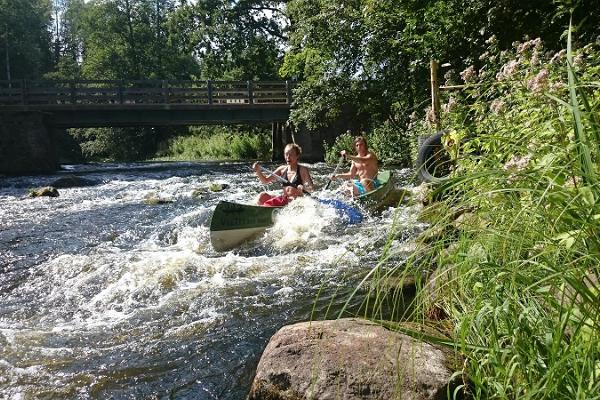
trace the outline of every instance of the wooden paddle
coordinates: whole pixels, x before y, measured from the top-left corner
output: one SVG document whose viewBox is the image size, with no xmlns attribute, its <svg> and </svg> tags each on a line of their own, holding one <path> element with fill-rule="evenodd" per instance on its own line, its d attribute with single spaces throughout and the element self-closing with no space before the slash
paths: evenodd
<svg viewBox="0 0 600 400">
<path fill-rule="evenodd" d="M 279 182 L 286 184 L 290 184 L 290 182 L 285 178 L 279 175 L 278 175 L 262 166 L 260 166 L 260 169 L 265 173 L 275 177 Z M 312 196 L 312 194 L 304 189 L 305 188 L 302 188 L 302 192 L 308 196 Z"/>
<path fill-rule="evenodd" d="M 325 190 L 327 190 L 329 187 L 340 166 L 341 166 L 344 160 L 344 156 L 341 156 L 329 180 L 324 189 Z"/>
</svg>

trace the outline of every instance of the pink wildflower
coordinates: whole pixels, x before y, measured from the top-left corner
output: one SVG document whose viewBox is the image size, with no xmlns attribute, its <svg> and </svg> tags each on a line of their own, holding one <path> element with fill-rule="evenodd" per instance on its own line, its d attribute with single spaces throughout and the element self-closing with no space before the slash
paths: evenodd
<svg viewBox="0 0 600 400">
<path fill-rule="evenodd" d="M 551 64 L 561 63 L 564 59 L 566 56 L 566 50 L 562 49 L 564 50 L 561 50 L 552 57 L 550 61 Z"/>
<path fill-rule="evenodd" d="M 541 93 L 549 87 L 549 78 L 548 80 L 549 73 L 547 69 L 542 69 L 537 75 L 528 81 L 527 85 L 528 89 L 535 93 Z"/>
<path fill-rule="evenodd" d="M 461 78 L 462 78 L 465 83 L 472 83 L 476 81 L 478 77 L 477 71 L 474 66 L 470 66 L 460 73 Z"/>
<path fill-rule="evenodd" d="M 494 45 L 498 43 L 498 40 L 496 36 L 494 35 L 493 35 L 485 41 L 485 43 L 491 46 L 492 45 Z"/>
<path fill-rule="evenodd" d="M 449 113 L 455 109 L 458 103 L 454 97 L 450 97 L 447 103 L 442 106 L 442 110 L 446 113 Z"/>
<path fill-rule="evenodd" d="M 503 111 L 505 107 L 505 103 L 503 100 L 499 99 L 494 99 L 491 104 L 490 107 L 490 111 L 496 114 L 500 114 Z"/>
<path fill-rule="evenodd" d="M 511 157 L 511 159 L 504 164 L 503 169 L 507 171 L 516 171 L 516 172 L 524 170 L 530 162 L 532 157 L 528 154 L 529 155 L 519 156 L 515 155 Z"/>
<path fill-rule="evenodd" d="M 510 79 L 516 72 L 519 64 L 520 63 L 516 60 L 511 60 L 501 68 L 501 71 L 496 75 L 496 79 L 499 81 Z"/>
</svg>

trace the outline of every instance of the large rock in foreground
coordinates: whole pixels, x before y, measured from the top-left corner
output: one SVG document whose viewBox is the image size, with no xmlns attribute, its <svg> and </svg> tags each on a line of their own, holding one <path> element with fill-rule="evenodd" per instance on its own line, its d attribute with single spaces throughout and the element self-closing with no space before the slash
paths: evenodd
<svg viewBox="0 0 600 400">
<path fill-rule="evenodd" d="M 453 372 L 447 368 L 448 362 L 443 352 L 431 345 L 415 340 L 408 336 L 390 331 L 369 321 L 353 319 L 307 322 L 283 327 L 270 340 L 260 360 L 248 400 L 289 400 L 312 399 L 325 400 L 332 399 L 355 400 L 377 399 L 392 400 L 445 399 Z"/>
</svg>

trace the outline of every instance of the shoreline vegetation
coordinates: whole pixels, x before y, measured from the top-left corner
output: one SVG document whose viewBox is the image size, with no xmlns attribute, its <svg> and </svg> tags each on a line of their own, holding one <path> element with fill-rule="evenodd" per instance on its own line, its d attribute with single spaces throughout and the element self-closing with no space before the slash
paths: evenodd
<svg viewBox="0 0 600 400">
<path fill-rule="evenodd" d="M 238 132 L 235 128 L 223 126 L 215 127 L 194 127 L 190 129 L 190 135 L 180 136 L 170 139 L 165 149 L 159 152 L 155 160 L 183 161 L 196 160 L 243 160 L 268 159 L 271 155 L 271 138 L 269 133 L 258 128 L 252 131 L 248 130 Z"/>
<path fill-rule="evenodd" d="M 469 67 L 460 74 L 466 87 L 463 91 L 448 92 L 443 110 L 444 146 L 453 160 L 453 169 L 447 180 L 427 185 L 429 192 L 421 217 L 431 225 L 418 239 L 417 250 L 406 262 L 388 264 L 385 254 L 372 274 L 377 277 L 371 284 L 376 300 L 364 305 L 363 316 L 391 328 L 451 349 L 465 360 L 461 370 L 456 372 L 464 383 L 455 394 L 480 399 L 593 399 L 600 393 L 600 283 L 600 187 L 598 183 L 600 160 L 600 38 L 577 49 L 572 48 L 571 28 L 568 34 L 566 51 L 548 52 L 539 38 L 517 43 L 508 51 L 499 51 L 494 36 L 488 40 L 489 51 L 481 56 L 485 64 L 481 68 Z M 407 313 L 400 311 L 391 318 L 383 318 L 383 305 L 403 296 L 386 291 L 389 281 L 416 280 L 417 294 Z"/>
</svg>

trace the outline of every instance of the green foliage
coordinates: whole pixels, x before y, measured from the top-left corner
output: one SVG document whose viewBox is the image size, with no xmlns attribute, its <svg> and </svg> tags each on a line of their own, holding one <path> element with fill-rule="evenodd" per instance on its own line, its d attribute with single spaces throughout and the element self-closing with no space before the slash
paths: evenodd
<svg viewBox="0 0 600 400">
<path fill-rule="evenodd" d="M 476 399 L 592 399 L 600 393 L 599 366 L 600 315 L 597 310 L 600 292 L 600 201 L 600 187 L 596 179 L 600 162 L 600 126 L 596 115 L 600 104 L 600 60 L 597 43 L 592 43 L 572 53 L 570 39 L 567 52 L 549 53 L 538 39 L 515 44 L 512 51 L 499 54 L 491 51 L 484 58 L 486 64 L 480 69 L 468 69 L 461 74 L 470 85 L 464 92 L 451 94 L 442 117 L 450 140 L 455 137 L 457 166 L 450 180 L 438 187 L 436 195 L 445 199 L 435 205 L 437 220 L 422 237 L 424 242 L 408 263 L 397 268 L 396 274 L 420 274 L 424 266 L 436 265 L 435 278 L 423 284 L 424 289 L 417 298 L 413 318 L 442 329 L 447 341 L 465 358 L 464 378 L 472 383 L 467 391 Z"/>
<path fill-rule="evenodd" d="M 442 82 L 458 78 L 458 73 L 470 65 L 480 66 L 486 62 L 479 59 L 487 47 L 486 40 L 494 36 L 499 50 L 511 49 L 512 43 L 527 37 L 543 37 L 549 49 L 558 49 L 562 45 L 560 39 L 569 18 L 564 13 L 556 14 L 556 3 L 543 0 L 517 2 L 510 0 L 492 1 L 439 0 L 426 2 L 382 0 L 333 1 L 317 0 L 293 0 L 288 3 L 288 13 L 292 21 L 289 44 L 281 74 L 287 77 L 297 77 L 300 81 L 295 91 L 295 107 L 291 116 L 294 123 L 312 128 L 326 125 L 348 114 L 361 129 L 370 130 L 393 118 L 395 129 L 407 130 L 411 122 L 408 116 L 416 111 L 422 117 L 424 105 L 429 97 L 429 61 L 433 58 L 452 65 Z M 587 16 L 579 29 L 581 35 L 594 39 L 600 32 L 600 14 L 595 13 L 597 6 L 593 0 L 580 1 L 576 12 Z"/>
<path fill-rule="evenodd" d="M 396 127 L 390 121 L 385 121 L 383 124 L 373 130 L 368 136 L 369 145 L 374 151 L 381 162 L 390 162 L 406 166 L 411 166 L 414 152 L 416 151 L 415 147 L 416 142 L 415 138 L 405 131 Z"/>
<path fill-rule="evenodd" d="M 283 16 L 278 9 L 283 2 L 279 1 L 250 0 L 244 1 L 222 0 L 213 1 L 202 0 L 188 4 L 183 4 L 170 15 L 169 21 L 170 43 L 182 47 L 183 52 L 198 57 L 200 70 L 197 78 L 208 79 L 276 79 L 281 62 L 280 48 L 283 44 L 283 26 L 280 21 Z M 273 18 L 267 18 L 264 13 L 273 14 Z"/>
<path fill-rule="evenodd" d="M 0 62 L 1 79 L 36 79 L 51 68 L 51 40 L 49 31 L 51 6 L 49 0 L 0 0 L 0 47 L 2 55 Z"/>
<path fill-rule="evenodd" d="M 325 161 L 330 164 L 337 164 L 340 157 L 340 152 L 345 149 L 349 154 L 353 154 L 354 150 L 354 143 L 353 145 L 354 136 L 347 132 L 346 132 L 338 136 L 337 136 L 335 141 L 332 145 L 328 145 L 325 141 L 324 143 L 325 153 Z"/>
<path fill-rule="evenodd" d="M 259 129 L 249 132 L 239 128 L 225 127 L 205 127 L 198 130 L 190 136 L 184 136 L 173 139 L 170 142 L 168 151 L 160 155 L 164 158 L 179 160 L 235 160 L 266 159 L 270 158 L 271 147 L 269 135 Z"/>
<path fill-rule="evenodd" d="M 157 137 L 156 129 L 152 128 L 86 128 L 84 129 L 71 129 L 70 133 L 79 144 L 83 155 L 86 160 L 101 160 L 124 161 L 143 160 L 154 155 Z"/>
</svg>

